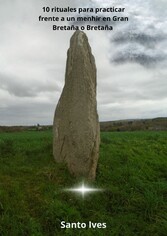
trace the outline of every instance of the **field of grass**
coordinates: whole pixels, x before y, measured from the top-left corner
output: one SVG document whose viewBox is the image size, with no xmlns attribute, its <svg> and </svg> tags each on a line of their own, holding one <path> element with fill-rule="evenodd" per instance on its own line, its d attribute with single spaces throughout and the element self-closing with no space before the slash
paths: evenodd
<svg viewBox="0 0 167 236">
<path fill-rule="evenodd" d="M 96 181 L 88 184 L 91 186 L 104 189 L 106 191 L 90 194 L 83 199 L 80 195 L 63 191 L 64 188 L 68 188 L 76 185 L 80 183 L 82 179 L 74 179 L 68 172 L 66 166 L 54 162 L 52 154 L 52 131 L 26 131 L 28 132 L 4 133 L 0 133 L 0 235 L 5 236 L 42 236 L 80 235 L 89 236 L 93 235 L 126 236 L 167 236 L 167 132 L 123 132 L 101 133 L 100 157 L 98 164 Z M 73 222 L 83 222 L 87 223 L 88 221 L 106 223 L 107 229 L 60 229 L 60 221 Z"/>
</svg>

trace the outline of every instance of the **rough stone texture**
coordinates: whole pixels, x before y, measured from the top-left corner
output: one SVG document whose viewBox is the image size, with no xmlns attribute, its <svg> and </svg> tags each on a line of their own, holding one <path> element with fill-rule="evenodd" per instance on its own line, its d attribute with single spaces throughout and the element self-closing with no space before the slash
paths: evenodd
<svg viewBox="0 0 167 236">
<path fill-rule="evenodd" d="M 67 54 L 67 58 L 65 80 L 65 84 L 55 112 L 53 128 L 54 137 L 53 142 L 53 152 L 55 160 L 59 162 L 63 162 L 67 163 L 69 171 L 75 176 L 81 176 L 90 179 L 94 179 L 96 175 L 96 170 L 99 153 L 100 133 L 97 110 L 96 95 L 96 70 L 95 61 L 90 48 L 86 34 L 81 31 L 76 31 L 71 38 L 70 43 L 70 47 Z"/>
</svg>

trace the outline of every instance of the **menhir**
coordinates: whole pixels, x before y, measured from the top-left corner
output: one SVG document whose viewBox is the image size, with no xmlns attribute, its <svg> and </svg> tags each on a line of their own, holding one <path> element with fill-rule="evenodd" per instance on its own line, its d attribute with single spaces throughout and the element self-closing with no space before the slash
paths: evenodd
<svg viewBox="0 0 167 236">
<path fill-rule="evenodd" d="M 97 110 L 96 93 L 96 71 L 95 60 L 92 54 L 88 39 L 85 33 L 81 31 L 76 31 L 71 38 L 70 43 L 70 47 L 68 51 L 67 56 L 65 79 L 65 84 L 60 98 L 56 108 L 53 127 L 53 132 L 54 136 L 53 141 L 53 151 L 54 157 L 57 162 L 66 162 L 69 170 L 74 176 L 84 177 L 91 180 L 95 179 L 97 165 L 99 154 L 100 132 Z"/>
</svg>

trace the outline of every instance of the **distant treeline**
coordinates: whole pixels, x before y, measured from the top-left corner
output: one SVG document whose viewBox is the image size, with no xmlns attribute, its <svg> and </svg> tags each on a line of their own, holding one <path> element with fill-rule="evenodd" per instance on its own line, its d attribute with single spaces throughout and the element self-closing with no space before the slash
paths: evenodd
<svg viewBox="0 0 167 236">
<path fill-rule="evenodd" d="M 104 122 L 100 122 L 100 127 L 101 131 L 133 131 L 144 130 L 142 131 L 149 130 L 158 130 L 163 131 L 167 130 L 167 118 L 161 117 L 163 118 L 145 119 L 128 120 L 112 121 Z"/>
<path fill-rule="evenodd" d="M 147 119 L 136 119 L 126 120 L 112 121 L 100 122 L 100 130 L 103 131 L 133 131 L 144 130 L 153 131 L 157 130 L 162 131 L 167 131 L 167 118 L 165 117 L 159 117 L 161 118 Z M 41 131 L 50 130 L 52 129 L 52 125 L 42 125 L 36 124 L 38 125 L 30 126 L 0 126 L 0 132 L 8 132 L 27 131 Z"/>
<path fill-rule="evenodd" d="M 19 132 L 24 131 L 42 131 L 52 129 L 52 125 L 36 125 L 32 126 L 0 126 L 0 132 L 17 132 L 21 131 Z"/>
</svg>

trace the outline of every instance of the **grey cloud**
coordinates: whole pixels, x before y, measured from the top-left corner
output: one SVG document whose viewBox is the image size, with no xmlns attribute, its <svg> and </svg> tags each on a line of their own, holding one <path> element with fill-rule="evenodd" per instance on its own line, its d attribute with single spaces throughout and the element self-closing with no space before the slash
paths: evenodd
<svg viewBox="0 0 167 236">
<path fill-rule="evenodd" d="M 142 87 L 142 93 L 144 94 L 145 100 L 150 99 L 153 101 L 158 101 L 166 98 L 167 87 L 167 83 L 166 76 L 161 73 L 156 74 L 158 75 L 152 77 L 151 79 L 144 82 L 139 85 Z"/>
<path fill-rule="evenodd" d="M 0 115 L 1 113 L 0 120 L 0 124 L 3 125 L 7 125 L 5 124 L 12 125 L 35 125 L 38 123 L 42 125 L 51 124 L 52 124 L 53 121 L 52 118 L 54 114 L 54 104 L 38 103 L 35 102 L 31 103 L 25 103 L 27 104 L 9 106 L 6 108 L 0 108 Z"/>
<path fill-rule="evenodd" d="M 120 52 L 119 54 L 115 54 L 111 59 L 111 62 L 117 63 L 121 64 L 127 62 L 137 63 L 141 65 L 149 68 L 150 67 L 156 66 L 157 63 L 159 63 L 165 59 L 165 58 L 163 55 L 159 54 L 153 54 L 146 52 L 139 52 L 131 50 L 127 51 Z"/>
<path fill-rule="evenodd" d="M 117 44 L 120 44 L 130 42 L 134 43 L 135 42 L 140 44 L 145 45 L 149 47 L 155 47 L 156 45 L 156 43 L 158 43 L 164 40 L 165 40 L 167 35 L 158 33 L 150 35 L 146 32 L 140 32 L 130 31 L 129 33 L 121 32 L 117 33 L 114 37 L 111 38 L 111 41 Z"/>
<path fill-rule="evenodd" d="M 109 50 L 110 63 L 111 62 L 122 64 L 128 62 L 136 63 L 146 67 L 150 68 L 155 66 L 161 62 L 167 60 L 167 54 L 164 49 L 164 43 L 167 48 L 167 42 L 166 40 L 167 36 L 166 25 L 167 19 L 166 15 L 163 15 L 163 21 L 160 14 L 157 13 L 157 8 L 153 8 L 152 5 L 157 6 L 157 0 L 149 0 L 143 3 L 144 2 L 140 0 L 136 1 L 130 0 L 129 2 L 125 1 L 113 1 L 113 5 L 117 6 L 126 7 L 126 12 L 119 15 L 130 17 L 128 22 L 110 22 L 110 24 L 114 26 L 114 32 L 107 32 L 107 37 L 109 37 L 111 45 L 111 54 Z M 100 2 L 103 7 L 103 1 L 92 1 L 90 4 L 90 8 L 93 4 L 93 7 L 98 7 Z M 89 24 L 103 25 L 107 24 L 101 20 L 96 22 L 89 22 Z M 111 6 L 110 2 L 104 2 L 104 6 L 112 7 Z M 93 15 L 90 13 L 85 13 L 84 16 L 87 17 Z M 100 14 L 97 16 L 108 16 L 108 14 Z M 139 50 L 140 44 L 144 49 Z M 112 49 L 113 46 L 116 48 L 113 53 Z M 158 9 L 161 13 L 163 10 L 162 8 Z M 109 14 L 111 18 L 115 14 Z M 163 4 L 162 0 L 159 4 Z"/>
<path fill-rule="evenodd" d="M 138 103 L 142 103 L 143 109 L 146 102 L 152 103 L 148 107 L 148 111 L 153 108 L 157 109 L 157 108 L 162 110 L 162 106 L 167 102 L 165 99 L 167 98 L 166 94 L 167 84 L 166 75 L 167 71 L 163 66 L 149 70 L 145 69 L 139 65 L 130 63 L 125 65 L 118 65 L 111 68 L 111 72 L 108 76 L 106 80 L 103 79 L 98 85 L 99 89 L 98 100 L 99 107 L 103 106 L 103 107 L 107 106 L 107 108 L 111 108 L 111 110 L 116 107 L 121 109 L 128 104 L 132 104 L 135 110 Z M 128 114 L 129 112 L 129 108 L 127 108 Z M 114 111 L 113 109 L 113 114 L 115 114 Z"/>
<path fill-rule="evenodd" d="M 9 92 L 11 95 L 15 95 L 17 97 L 33 97 L 38 96 L 38 93 L 41 92 L 50 92 L 55 91 L 60 92 L 61 88 L 54 80 L 54 84 L 51 80 L 50 82 L 44 81 L 40 81 L 40 83 L 38 83 L 38 80 L 34 79 L 30 85 L 30 80 L 27 78 L 22 77 L 22 78 L 10 75 L 5 75 L 1 73 L 0 74 L 0 88 Z"/>
</svg>

